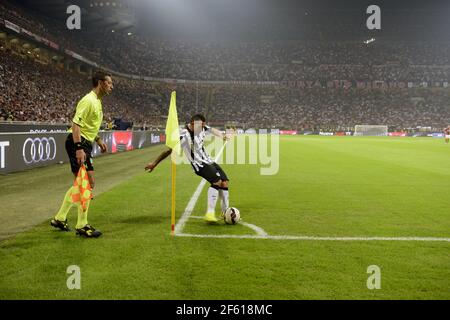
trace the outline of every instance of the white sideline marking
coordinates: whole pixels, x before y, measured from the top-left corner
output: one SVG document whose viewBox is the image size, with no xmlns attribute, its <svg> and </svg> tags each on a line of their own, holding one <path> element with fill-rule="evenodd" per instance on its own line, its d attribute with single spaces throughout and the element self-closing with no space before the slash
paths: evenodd
<svg viewBox="0 0 450 320">
<path fill-rule="evenodd" d="M 199 184 L 195 192 L 194 193 L 185 209 L 184 213 L 180 219 L 177 223 L 174 230 L 174 235 L 176 235 L 182 231 L 187 220 L 192 213 L 192 212 L 206 182 L 206 180 L 202 179 Z M 227 142 L 225 142 L 221 149 L 219 151 L 214 161 L 217 161 L 223 151 L 225 146 Z"/>
<path fill-rule="evenodd" d="M 241 220 L 240 222 L 239 220 L 239 224 L 243 225 L 253 230 L 258 234 L 256 235 L 263 237 L 267 237 L 268 235 L 266 231 L 259 227 L 253 224 L 247 223 Z M 188 218 L 199 219 L 203 219 L 203 217 L 197 216 L 191 216 Z"/>
<path fill-rule="evenodd" d="M 208 234 L 195 234 L 181 233 L 186 223 L 189 218 L 202 219 L 202 217 L 196 216 L 191 216 L 192 212 L 206 182 L 206 180 L 202 179 L 186 207 L 182 216 L 175 226 L 174 235 L 181 237 L 206 238 L 221 238 L 250 239 L 288 240 L 313 241 L 411 241 L 434 242 L 450 242 L 450 238 L 428 237 L 328 237 L 306 236 L 276 235 L 268 235 L 261 227 L 241 221 L 239 223 L 254 230 L 258 235 L 240 235 L 224 234 L 220 235 Z M 214 160 L 217 161 L 223 151 L 226 144 L 226 142 L 220 150 L 217 156 Z"/>
<path fill-rule="evenodd" d="M 266 231 L 259 227 L 255 225 L 248 223 L 245 222 L 241 220 L 240 222 L 239 220 L 239 224 L 241 224 L 249 228 L 250 228 L 255 231 L 258 235 L 259 236 L 267 237 L 268 235 Z"/>
<path fill-rule="evenodd" d="M 296 236 L 282 235 L 274 236 L 268 235 L 264 236 L 258 235 L 239 235 L 225 234 L 221 235 L 205 234 L 192 234 L 180 233 L 175 236 L 185 237 L 202 238 L 225 238 L 248 239 L 258 239 L 281 240 L 295 240 L 318 241 L 408 241 L 439 242 L 450 242 L 450 238 L 419 237 L 326 237 L 304 236 Z"/>
<path fill-rule="evenodd" d="M 206 180 L 202 179 L 197 188 L 186 207 L 184 212 L 182 216 L 175 226 L 174 234 L 177 235 L 183 230 L 184 226 L 192 212 L 199 197 L 206 182 Z"/>
</svg>

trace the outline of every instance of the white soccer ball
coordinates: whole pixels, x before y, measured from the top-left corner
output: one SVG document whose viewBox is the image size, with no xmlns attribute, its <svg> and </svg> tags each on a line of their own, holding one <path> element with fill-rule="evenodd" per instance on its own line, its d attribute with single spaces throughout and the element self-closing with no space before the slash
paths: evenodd
<svg viewBox="0 0 450 320">
<path fill-rule="evenodd" d="M 237 224 L 240 220 L 240 213 L 238 209 L 233 207 L 229 207 L 226 211 L 224 215 L 224 219 L 225 223 L 230 224 Z"/>
</svg>

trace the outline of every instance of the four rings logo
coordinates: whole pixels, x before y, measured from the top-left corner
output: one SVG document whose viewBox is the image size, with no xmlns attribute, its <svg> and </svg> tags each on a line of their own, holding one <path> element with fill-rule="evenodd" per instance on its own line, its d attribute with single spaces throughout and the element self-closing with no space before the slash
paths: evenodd
<svg viewBox="0 0 450 320">
<path fill-rule="evenodd" d="M 47 138 L 29 138 L 25 140 L 23 147 L 23 159 L 26 164 L 30 164 L 39 162 L 43 162 L 55 159 L 56 155 L 56 140 L 52 137 Z"/>
</svg>

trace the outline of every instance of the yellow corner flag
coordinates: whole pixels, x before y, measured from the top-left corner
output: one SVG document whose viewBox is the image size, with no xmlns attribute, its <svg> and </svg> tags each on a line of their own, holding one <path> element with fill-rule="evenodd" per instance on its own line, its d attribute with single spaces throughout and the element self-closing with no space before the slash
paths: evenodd
<svg viewBox="0 0 450 320">
<path fill-rule="evenodd" d="M 74 182 L 72 189 L 72 195 L 71 195 L 73 203 L 80 203 L 84 212 L 87 207 L 87 203 L 92 197 L 92 189 L 89 182 L 86 169 L 84 165 L 82 165 L 79 170 L 78 174 Z"/>
<path fill-rule="evenodd" d="M 172 149 L 172 159 L 171 163 L 172 173 L 172 190 L 171 213 L 171 232 L 172 236 L 174 235 L 175 225 L 175 208 L 176 174 L 176 166 L 174 161 L 175 157 L 179 152 L 179 144 L 180 140 L 178 119 L 176 105 L 176 93 L 174 90 L 171 95 L 169 110 L 165 133 L 166 133 L 166 146 Z"/>
<path fill-rule="evenodd" d="M 179 141 L 180 143 L 179 126 L 176 105 L 176 93 L 174 90 L 171 94 L 171 98 L 170 102 L 169 111 L 166 127 L 165 134 L 166 132 L 166 145 L 173 150 L 172 154 L 179 154 Z"/>
</svg>

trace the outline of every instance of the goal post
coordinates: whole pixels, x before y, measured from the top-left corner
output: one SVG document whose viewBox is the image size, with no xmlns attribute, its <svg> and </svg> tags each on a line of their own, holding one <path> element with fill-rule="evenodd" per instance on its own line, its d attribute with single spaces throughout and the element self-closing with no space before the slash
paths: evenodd
<svg viewBox="0 0 450 320">
<path fill-rule="evenodd" d="M 388 126 L 386 125 L 356 125 L 355 128 L 354 135 L 357 136 L 387 136 L 388 134 Z"/>
</svg>

